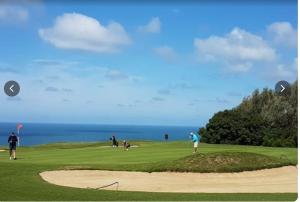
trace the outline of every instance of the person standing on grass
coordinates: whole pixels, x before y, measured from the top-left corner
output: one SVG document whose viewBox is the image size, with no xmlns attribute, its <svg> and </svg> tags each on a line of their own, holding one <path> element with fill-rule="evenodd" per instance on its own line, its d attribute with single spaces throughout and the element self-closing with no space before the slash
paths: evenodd
<svg viewBox="0 0 300 202">
<path fill-rule="evenodd" d="M 124 151 L 126 151 L 124 150 L 128 151 L 131 145 L 130 144 L 130 143 L 125 140 L 123 141 L 123 145 Z"/>
<path fill-rule="evenodd" d="M 166 142 L 167 142 L 169 138 L 169 134 L 165 133 L 167 134 L 164 134 L 164 138 Z"/>
<path fill-rule="evenodd" d="M 18 141 L 18 138 L 14 133 L 13 131 L 9 136 L 8 141 L 9 145 L 10 159 L 11 161 L 13 157 L 14 160 L 16 160 L 16 149 Z"/>
<path fill-rule="evenodd" d="M 199 135 L 197 135 L 193 132 L 191 132 L 190 135 L 194 144 L 193 146 L 194 148 L 194 152 L 192 153 L 196 153 L 198 149 L 198 145 L 200 141 L 200 138 L 197 136 Z"/>
<path fill-rule="evenodd" d="M 112 139 L 112 146 L 114 147 L 118 147 L 118 143 L 115 136 L 113 134 Z"/>
</svg>

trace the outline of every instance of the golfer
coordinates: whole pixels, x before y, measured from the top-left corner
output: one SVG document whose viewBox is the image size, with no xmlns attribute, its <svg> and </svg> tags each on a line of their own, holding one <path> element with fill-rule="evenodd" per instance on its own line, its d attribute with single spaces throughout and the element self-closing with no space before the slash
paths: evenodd
<svg viewBox="0 0 300 202">
<path fill-rule="evenodd" d="M 200 137 L 199 139 L 198 135 L 194 134 L 196 133 L 191 132 L 190 135 L 194 144 L 193 146 L 194 148 L 194 152 L 192 153 L 196 153 L 197 152 L 199 141 L 200 143 Z"/>
<path fill-rule="evenodd" d="M 117 141 L 115 136 L 113 134 L 112 139 L 112 146 L 114 147 L 118 147 L 118 141 Z"/>
<path fill-rule="evenodd" d="M 11 161 L 13 157 L 14 160 L 16 160 L 16 147 L 18 142 L 18 138 L 14 133 L 13 131 L 9 136 L 8 141 L 9 145 L 10 159 Z"/>
<path fill-rule="evenodd" d="M 130 143 L 125 140 L 123 141 L 123 145 L 124 151 L 126 150 L 127 152 L 131 146 Z"/>
<path fill-rule="evenodd" d="M 167 142 L 169 138 L 169 134 L 165 133 L 167 134 L 164 134 L 164 138 L 166 142 Z"/>
</svg>

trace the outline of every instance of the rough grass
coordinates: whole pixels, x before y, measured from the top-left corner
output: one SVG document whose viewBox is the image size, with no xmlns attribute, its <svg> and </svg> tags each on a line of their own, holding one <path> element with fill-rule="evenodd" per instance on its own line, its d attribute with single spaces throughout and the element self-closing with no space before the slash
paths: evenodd
<svg viewBox="0 0 300 202">
<path fill-rule="evenodd" d="M 183 172 L 200 172 L 204 173 L 211 172 L 234 172 L 249 171 L 261 169 L 272 168 L 290 165 L 296 165 L 292 161 L 286 158 L 282 158 L 267 156 L 262 154 L 258 154 L 247 152 L 224 152 L 222 153 L 218 152 L 216 153 L 202 154 L 200 153 L 181 158 L 180 159 L 169 162 L 160 163 L 152 168 L 151 171 L 160 171 Z"/>
</svg>

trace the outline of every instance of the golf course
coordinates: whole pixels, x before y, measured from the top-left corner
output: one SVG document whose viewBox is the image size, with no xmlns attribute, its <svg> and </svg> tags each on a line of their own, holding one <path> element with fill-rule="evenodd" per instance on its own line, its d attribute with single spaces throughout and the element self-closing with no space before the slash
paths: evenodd
<svg viewBox="0 0 300 202">
<path fill-rule="evenodd" d="M 198 154 L 192 154 L 192 143 L 188 141 L 160 142 L 145 141 L 130 141 L 135 146 L 126 151 L 121 147 L 112 149 L 110 142 L 74 143 L 61 143 L 24 147 L 19 147 L 17 151 L 17 160 L 9 160 L 8 153 L 5 146 L 0 147 L 0 201 L 8 200 L 13 201 L 51 200 L 70 201 L 116 200 L 129 201 L 135 200 L 144 201 L 158 200 L 187 201 L 215 200 L 222 201 L 294 201 L 297 197 L 297 193 L 290 192 L 286 193 L 264 193 L 264 189 L 258 193 L 214 193 L 210 192 L 196 193 L 181 193 L 141 191 L 127 191 L 111 189 L 112 190 L 99 189 L 95 187 L 78 188 L 58 185 L 49 182 L 42 178 L 41 174 L 50 171 L 71 170 L 75 172 L 86 171 L 128 171 L 145 175 L 152 173 L 156 175 L 163 172 L 171 176 L 178 173 L 187 174 L 212 174 L 222 173 L 227 176 L 236 173 L 262 172 L 275 169 L 288 168 L 294 169 L 297 164 L 297 148 L 270 147 L 214 144 L 200 143 Z M 193 189 L 193 182 L 189 186 Z M 122 181 L 119 186 L 122 187 Z"/>
</svg>

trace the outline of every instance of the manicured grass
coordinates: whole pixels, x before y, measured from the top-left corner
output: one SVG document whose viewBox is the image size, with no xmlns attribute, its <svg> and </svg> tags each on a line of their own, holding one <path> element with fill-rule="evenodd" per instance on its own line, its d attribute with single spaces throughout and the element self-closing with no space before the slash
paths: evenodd
<svg viewBox="0 0 300 202">
<path fill-rule="evenodd" d="M 114 148 L 104 147 L 109 143 L 68 143 L 18 148 L 18 155 L 19 159 L 15 161 L 9 161 L 7 152 L 0 152 L 0 200 L 62 200 L 66 201 L 75 200 L 154 200 L 174 200 L 178 201 L 189 200 L 199 201 L 204 200 L 236 200 L 241 201 L 245 200 L 288 201 L 292 201 L 297 198 L 297 194 L 235 194 L 209 194 L 155 193 L 112 191 L 81 189 L 56 186 L 43 181 L 38 174 L 43 171 L 48 170 L 67 169 L 97 169 L 118 170 L 141 171 L 151 171 L 158 166 L 162 165 L 166 166 L 173 162 L 187 163 L 191 161 L 199 158 L 203 160 L 210 158 L 214 159 L 221 154 L 230 155 L 229 159 L 234 156 L 239 158 L 247 153 L 252 162 L 257 158 L 265 165 L 277 164 L 270 167 L 275 167 L 280 163 L 297 164 L 297 149 L 293 148 L 277 148 L 250 146 L 228 145 L 218 145 L 200 144 L 199 155 L 191 156 L 192 152 L 192 144 L 189 142 L 171 142 L 167 143 L 155 142 L 130 142 L 140 146 L 124 152 L 122 148 Z M 235 164 L 230 167 L 235 167 L 239 164 Z"/>
</svg>

